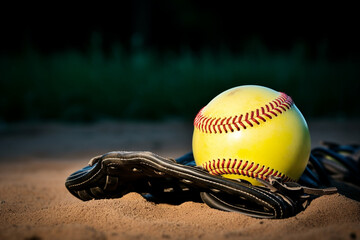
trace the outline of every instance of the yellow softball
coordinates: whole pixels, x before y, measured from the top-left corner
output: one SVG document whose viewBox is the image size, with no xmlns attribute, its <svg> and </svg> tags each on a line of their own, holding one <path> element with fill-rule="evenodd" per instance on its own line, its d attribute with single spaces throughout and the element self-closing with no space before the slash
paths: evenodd
<svg viewBox="0 0 360 240">
<path fill-rule="evenodd" d="M 261 184 L 255 178 L 267 179 L 271 175 L 280 177 L 285 181 L 297 181 L 305 169 L 309 158 L 310 150 L 310 136 L 306 121 L 290 97 L 284 93 L 260 86 L 246 85 L 233 88 L 221 93 L 208 103 L 197 115 L 194 121 L 194 129 L 192 146 L 196 164 L 207 170 L 212 174 L 234 179 L 237 178 L 245 180 L 255 185 Z"/>
</svg>

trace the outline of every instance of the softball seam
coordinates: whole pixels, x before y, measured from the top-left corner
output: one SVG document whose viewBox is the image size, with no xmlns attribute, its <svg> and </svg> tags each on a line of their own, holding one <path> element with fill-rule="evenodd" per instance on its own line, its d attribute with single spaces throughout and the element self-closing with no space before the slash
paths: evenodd
<svg viewBox="0 0 360 240">
<path fill-rule="evenodd" d="M 256 123 L 258 125 L 262 124 L 261 123 L 278 116 L 292 107 L 293 101 L 290 96 L 289 96 L 284 93 L 280 93 L 280 96 L 261 107 L 247 113 L 228 117 L 210 117 L 203 115 L 203 111 L 205 107 L 201 109 L 195 118 L 194 122 L 194 126 L 199 130 L 206 133 L 223 133 L 234 132 L 235 130 L 239 131 L 242 129 L 246 129 L 249 127 L 254 127 Z"/>
<path fill-rule="evenodd" d="M 216 159 L 203 163 L 202 167 L 207 170 L 210 174 L 214 175 L 231 174 L 241 175 L 246 176 L 252 178 L 259 178 L 265 180 L 270 176 L 280 177 L 284 182 L 294 182 L 295 180 L 282 173 L 264 165 L 261 165 L 256 163 L 238 159 Z"/>
</svg>

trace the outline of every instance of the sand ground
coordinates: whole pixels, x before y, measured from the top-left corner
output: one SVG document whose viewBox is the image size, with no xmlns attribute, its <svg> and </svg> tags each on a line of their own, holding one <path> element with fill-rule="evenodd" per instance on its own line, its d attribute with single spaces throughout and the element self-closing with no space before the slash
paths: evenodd
<svg viewBox="0 0 360 240">
<path fill-rule="evenodd" d="M 177 157 L 191 150 L 192 123 L 177 121 L 165 122 L 102 122 L 94 124 L 24 123 L 0 125 L 0 239 L 183 239 L 360 239 L 360 190 L 354 187 L 339 185 L 340 193 L 315 199 L 306 210 L 291 218 L 279 220 L 268 220 L 251 218 L 237 213 L 224 212 L 210 208 L 203 203 L 187 202 L 180 205 L 156 204 L 147 201 L 134 192 L 119 199 L 81 201 L 69 194 L 64 185 L 65 180 L 69 174 L 85 166 L 91 157 L 114 150 L 149 150 L 168 157 Z M 317 146 L 321 140 L 333 141 L 343 143 L 360 143 L 360 120 L 341 121 L 337 120 L 309 120 L 309 126 L 312 137 L 312 147 Z"/>
</svg>

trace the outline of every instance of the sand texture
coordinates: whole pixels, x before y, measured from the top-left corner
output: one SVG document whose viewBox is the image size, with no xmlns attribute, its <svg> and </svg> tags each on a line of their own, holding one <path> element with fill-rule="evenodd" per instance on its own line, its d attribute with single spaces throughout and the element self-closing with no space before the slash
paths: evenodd
<svg viewBox="0 0 360 240">
<path fill-rule="evenodd" d="M 50 123 L 42 124 L 13 124 L 0 126 L 0 239 L 183 239 L 360 239 L 360 191 L 357 187 L 336 183 L 339 190 L 337 194 L 320 197 L 311 202 L 306 210 L 291 218 L 278 220 L 255 219 L 241 214 L 225 212 L 213 209 L 202 203 L 186 202 L 179 205 L 157 204 L 147 201 L 136 193 L 130 193 L 119 199 L 95 200 L 83 202 L 71 195 L 64 186 L 65 180 L 71 173 L 87 165 L 89 158 L 113 150 L 149 150 L 168 157 L 177 157 L 191 149 L 191 138 L 192 130 L 191 123 L 175 121 L 150 123 L 144 122 L 105 122 L 89 125 L 71 125 Z M 336 141 L 343 143 L 360 143 L 360 122 L 356 120 L 346 121 L 312 120 L 309 124 L 314 148 L 320 140 Z"/>
</svg>

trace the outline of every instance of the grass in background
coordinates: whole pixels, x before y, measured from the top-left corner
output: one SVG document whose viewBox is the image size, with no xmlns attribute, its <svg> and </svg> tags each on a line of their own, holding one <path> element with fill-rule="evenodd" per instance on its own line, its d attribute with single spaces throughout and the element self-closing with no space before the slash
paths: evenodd
<svg viewBox="0 0 360 240">
<path fill-rule="evenodd" d="M 350 61 L 342 62 L 329 62 L 323 57 L 313 60 L 306 59 L 306 46 L 298 45 L 290 52 L 268 52 L 260 45 L 242 54 L 234 55 L 224 49 L 215 54 L 210 51 L 204 51 L 196 55 L 189 51 L 184 50 L 181 54 L 158 54 L 151 51 L 133 51 L 130 55 L 123 52 L 121 46 L 114 45 L 112 51 L 107 55 L 95 44 L 86 54 L 71 50 L 48 55 L 41 54 L 33 49 L 21 55 L 0 56 L 0 121 L 31 120 L 91 121 L 105 118 L 154 119 L 174 117 L 193 118 L 201 107 L 211 100 L 214 96 L 227 89 L 238 85 L 251 84 L 263 85 L 289 94 L 306 117 L 359 117 L 359 102 L 358 98 L 360 74 L 359 63 Z"/>
</svg>

